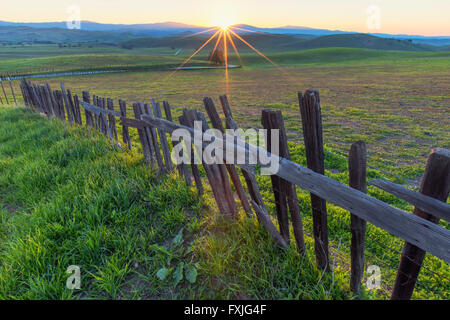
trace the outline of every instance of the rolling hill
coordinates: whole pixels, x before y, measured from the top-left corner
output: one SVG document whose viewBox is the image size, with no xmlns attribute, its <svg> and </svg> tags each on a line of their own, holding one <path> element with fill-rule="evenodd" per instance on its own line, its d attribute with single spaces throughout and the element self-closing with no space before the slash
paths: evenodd
<svg viewBox="0 0 450 320">
<path fill-rule="evenodd" d="M 113 44 L 125 41 L 137 36 L 130 33 L 118 33 L 98 31 L 73 30 L 58 28 L 52 28 L 38 29 L 24 26 L 22 27 L 0 26 L 0 43 L 15 43 L 13 44 L 22 43 L 85 43 L 89 42 L 94 43 L 106 43 Z"/>
<path fill-rule="evenodd" d="M 199 47 L 208 40 L 209 36 L 202 35 L 198 36 L 178 36 L 161 38 L 151 37 L 140 38 L 128 40 L 120 44 L 124 47 L 133 48 L 173 47 L 187 49 L 195 49 Z M 303 40 L 305 39 L 300 36 L 295 37 L 288 35 L 262 34 L 247 34 L 243 37 L 249 42 L 259 48 L 268 49 L 284 46 L 296 41 Z M 241 49 L 247 47 L 237 40 L 234 42 L 238 48 Z M 212 40 L 206 47 L 206 49 L 213 47 L 215 43 Z"/>
<path fill-rule="evenodd" d="M 356 48 L 390 50 L 413 51 L 434 51 L 440 48 L 424 44 L 416 44 L 409 40 L 382 38 L 365 34 L 341 34 L 337 35 L 324 36 L 306 40 L 298 40 L 297 42 L 286 45 L 285 48 L 294 50 L 303 49 L 311 49 L 335 47 Z"/>
<path fill-rule="evenodd" d="M 145 35 L 161 37 L 188 32 L 197 32 L 207 29 L 204 27 L 197 26 L 174 22 L 153 23 L 145 24 L 106 24 L 88 21 L 81 21 L 81 29 L 84 31 L 96 31 L 120 33 L 133 33 L 141 36 Z M 52 28 L 67 29 L 66 22 L 53 22 L 31 23 L 21 23 L 0 21 L 0 27 L 25 27 L 37 29 L 48 29 Z"/>
<path fill-rule="evenodd" d="M 123 25 L 120 32 L 106 31 L 97 31 L 81 30 L 72 30 L 54 27 L 52 23 L 41 24 L 52 28 L 39 28 L 28 26 L 3 26 L 0 21 L 0 43 L 7 44 L 39 43 L 44 44 L 65 44 L 84 43 L 118 45 L 124 48 L 156 48 L 167 47 L 187 49 L 197 49 L 209 38 L 210 32 L 195 36 L 192 32 L 200 29 L 192 29 L 196 26 L 173 23 L 168 23 L 141 25 Z M 240 30 L 241 35 L 249 42 L 259 49 L 269 51 L 281 51 L 324 48 L 335 47 L 415 51 L 436 51 L 449 49 L 424 42 L 418 43 L 412 39 L 402 39 L 379 37 L 367 34 L 343 33 L 320 36 L 304 33 L 282 34 L 255 32 L 251 32 Z M 247 46 L 240 41 L 236 39 L 235 43 L 240 50 L 246 50 Z M 156 34 L 153 36 L 144 36 L 136 30 L 145 30 Z M 240 28 L 252 31 L 257 29 L 246 25 L 239 25 Z M 99 28 L 96 23 L 89 23 L 91 29 Z M 295 27 L 285 27 L 286 30 L 300 30 Z M 434 43 L 448 44 L 436 38 Z M 312 31 L 308 28 L 304 28 L 303 32 Z M 211 42 L 207 49 L 215 44 Z"/>
<path fill-rule="evenodd" d="M 335 47 L 390 50 L 411 51 L 436 51 L 441 50 L 443 48 L 424 44 L 416 44 L 409 40 L 391 39 L 384 38 L 363 34 L 344 34 L 324 36 L 315 38 L 289 35 L 251 33 L 243 35 L 244 39 L 260 50 L 271 51 L 286 51 Z M 130 48 L 174 47 L 178 48 L 193 49 L 199 48 L 209 37 L 203 35 L 194 37 L 172 37 L 160 38 L 150 37 L 127 40 L 121 44 L 123 47 Z M 240 51 L 248 47 L 238 40 L 234 42 Z M 214 46 L 214 41 L 211 41 L 206 48 L 208 50 Z"/>
</svg>

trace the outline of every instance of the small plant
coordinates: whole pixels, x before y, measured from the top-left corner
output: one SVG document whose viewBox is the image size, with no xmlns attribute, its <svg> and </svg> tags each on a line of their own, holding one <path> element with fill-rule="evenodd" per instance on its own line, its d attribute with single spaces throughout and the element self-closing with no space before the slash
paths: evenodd
<svg viewBox="0 0 450 320">
<path fill-rule="evenodd" d="M 186 248 L 184 245 L 183 233 L 184 229 L 183 227 L 174 238 L 172 241 L 170 251 L 169 251 L 162 247 L 157 248 L 168 257 L 167 262 L 167 267 L 160 268 L 156 275 L 159 280 L 164 281 L 168 279 L 172 275 L 172 280 L 175 287 L 185 279 L 192 284 L 196 282 L 198 274 L 198 265 L 191 262 L 186 262 L 192 252 L 192 243 Z M 170 267 L 171 265 L 175 265 L 175 267 Z"/>
</svg>

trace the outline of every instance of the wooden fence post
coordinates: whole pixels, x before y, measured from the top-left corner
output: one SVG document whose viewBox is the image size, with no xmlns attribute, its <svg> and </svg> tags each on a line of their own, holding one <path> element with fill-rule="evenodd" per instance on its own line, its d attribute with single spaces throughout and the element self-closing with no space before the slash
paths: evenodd
<svg viewBox="0 0 450 320">
<path fill-rule="evenodd" d="M 65 88 L 65 86 L 63 82 L 60 83 L 60 84 L 65 106 L 66 107 L 67 115 L 69 122 L 73 122 L 75 117 L 74 116 L 74 111 L 72 106 L 69 102 L 68 95 L 67 97 L 67 92 Z"/>
<path fill-rule="evenodd" d="M 287 213 L 288 203 L 295 237 L 298 249 L 301 253 L 305 251 L 305 246 L 303 232 L 303 227 L 295 185 L 274 175 L 271 177 L 277 208 L 277 215 L 279 219 L 280 229 L 287 242 L 289 242 L 289 221 Z M 271 130 L 279 130 L 279 150 L 278 155 L 286 159 L 290 160 L 290 154 L 282 114 L 280 111 L 262 110 L 262 121 L 264 128 L 268 130 L 267 135 L 267 151 L 276 153 L 270 150 L 272 146 L 271 139 Z"/>
<path fill-rule="evenodd" d="M 154 160 L 151 153 L 149 145 L 149 140 L 147 136 L 147 132 L 143 129 L 137 129 L 138 131 L 139 139 L 141 143 L 143 150 L 145 160 L 147 164 L 153 164 Z M 140 105 L 137 103 L 133 103 L 133 108 L 135 116 L 136 119 L 140 120 L 141 110 Z"/>
<path fill-rule="evenodd" d="M 160 167 L 161 171 L 166 171 L 164 164 L 163 157 L 161 154 L 161 149 L 158 140 L 158 131 L 155 127 L 150 127 L 151 138 L 153 142 L 153 146 L 157 162 L 159 167 Z M 152 116 L 150 117 L 154 117 L 153 111 L 151 106 L 150 108 L 150 104 L 145 104 L 144 107 L 144 111 L 143 113 Z M 152 101 L 152 105 L 156 102 Z M 161 132 L 160 135 L 161 137 Z"/>
<path fill-rule="evenodd" d="M 47 115 L 49 117 L 53 117 L 53 109 L 52 111 L 51 101 L 49 101 L 48 93 L 47 92 L 47 88 L 43 85 L 38 87 L 40 91 L 39 93 L 41 97 L 41 99 Z"/>
<path fill-rule="evenodd" d="M 355 215 L 351 214 L 351 230 L 352 234 L 351 247 L 351 272 L 350 287 L 353 292 L 360 293 L 361 287 L 361 283 L 364 273 L 364 255 L 366 226 L 366 222 Z M 350 150 L 348 163 L 349 167 L 349 186 L 360 191 L 365 193 L 367 192 L 366 175 L 366 145 L 362 140 L 353 144 Z"/>
<path fill-rule="evenodd" d="M 85 113 L 86 125 L 91 125 L 89 126 L 94 127 L 93 119 L 92 114 L 91 112 L 85 109 L 84 108 Z M 83 91 L 82 93 L 82 97 L 83 101 L 87 103 L 91 103 L 89 91 Z"/>
<path fill-rule="evenodd" d="M 283 179 L 281 179 L 282 184 L 285 189 L 285 193 L 287 198 L 293 229 L 294 234 L 299 252 L 302 253 L 306 251 L 305 242 L 304 244 L 303 225 L 302 220 L 300 212 L 299 203 L 295 185 Z M 273 124 L 272 129 L 279 129 L 280 138 L 279 136 L 280 149 L 279 147 L 280 156 L 288 160 L 292 159 L 291 158 L 284 123 L 281 111 L 275 111 L 271 117 L 274 117 L 272 122 Z"/>
<path fill-rule="evenodd" d="M 205 171 L 207 172 L 208 178 L 215 194 L 216 201 L 222 214 L 227 215 L 235 216 L 237 212 L 236 204 L 234 198 L 230 183 L 227 172 L 225 166 L 214 163 L 210 165 L 204 164 Z M 194 113 L 196 113 L 196 120 L 202 122 L 202 128 L 204 132 L 210 129 L 208 124 L 204 115 L 193 110 Z M 193 120 L 191 123 L 193 124 Z"/>
<path fill-rule="evenodd" d="M 190 178 L 188 169 L 186 164 L 182 163 L 182 164 L 177 165 L 177 167 L 180 177 L 183 176 L 185 179 L 188 186 L 190 182 Z M 164 101 L 163 104 L 165 115 L 167 120 L 171 122 L 173 122 L 170 105 L 169 105 L 168 101 Z M 171 138 L 173 148 L 175 148 L 180 142 L 172 140 L 172 135 Z M 185 177 L 187 173 L 188 177 Z"/>
<path fill-rule="evenodd" d="M 204 194 L 204 190 L 200 174 L 200 172 L 197 165 L 196 165 L 194 161 L 195 157 L 195 153 L 193 144 L 191 142 L 190 150 L 191 148 L 191 155 L 190 153 L 191 160 L 191 164 L 190 164 L 193 177 L 194 177 L 195 184 L 198 191 L 198 195 L 200 196 Z M 185 109 L 187 110 L 183 110 L 183 116 L 179 117 L 180 124 L 187 126 L 192 126 L 193 128 L 193 123 L 190 122 L 190 118 L 191 116 L 193 120 L 194 119 L 194 115 L 190 113 L 188 113 L 192 111 Z M 186 166 L 186 170 L 188 170 L 187 165 Z M 189 180 L 191 180 L 190 177 L 189 175 Z M 190 185 L 192 184 L 187 184 Z"/>
<path fill-rule="evenodd" d="M 94 118 L 96 119 L 97 129 L 99 131 L 105 134 L 103 119 L 101 115 L 101 112 L 100 114 L 94 113 Z M 97 95 L 95 101 L 96 101 L 95 105 L 101 108 L 102 108 L 102 98 L 98 96 Z"/>
<path fill-rule="evenodd" d="M 113 135 L 115 140 L 118 141 L 118 138 L 116 125 L 115 116 L 111 114 L 108 114 L 109 122 L 110 129 Z M 114 104 L 112 99 L 108 98 L 107 101 L 107 106 L 108 110 L 114 111 Z"/>
<path fill-rule="evenodd" d="M 98 121 L 99 129 L 102 133 L 106 135 L 106 128 L 108 125 L 107 121 L 106 124 L 103 117 L 103 113 L 100 113 L 98 116 Z M 104 99 L 100 97 L 97 97 L 97 106 L 103 109 L 105 109 Z M 105 117 L 106 119 L 106 116 Z"/>
<path fill-rule="evenodd" d="M 169 172 L 173 170 L 172 160 L 171 159 L 169 147 L 166 134 L 163 130 L 159 129 L 158 130 L 161 147 L 163 154 L 165 164 L 166 168 Z M 160 104 L 155 102 L 156 101 L 152 100 L 152 104 L 154 116 L 158 118 L 162 119 L 162 112 L 160 106 Z"/>
<path fill-rule="evenodd" d="M 256 179 L 254 175 L 244 170 L 241 170 L 242 173 L 246 182 L 251 199 L 261 208 L 266 212 L 266 207 L 263 199 L 260 192 Z M 220 96 L 220 99 L 224 114 L 226 117 L 226 129 L 238 130 L 238 124 L 234 121 L 228 99 L 226 95 Z"/>
<path fill-rule="evenodd" d="M 303 131 L 308 168 L 317 173 L 324 175 L 324 159 L 321 112 L 319 91 L 307 90 L 303 97 L 301 92 L 298 93 L 299 103 L 302 120 Z M 315 246 L 317 267 L 328 272 L 330 271 L 329 263 L 328 232 L 327 218 L 326 201 L 311 193 L 311 200 Z"/>
<path fill-rule="evenodd" d="M 106 114 L 102 112 L 100 115 L 101 120 L 102 118 L 103 128 L 104 134 L 108 136 L 110 139 L 114 141 L 114 134 L 113 129 L 111 123 L 108 122 L 108 119 Z M 101 105 L 102 109 L 106 110 L 106 102 L 105 98 L 102 98 L 101 101 Z M 113 115 L 112 118 L 114 122 L 114 131 L 115 129 L 115 120 Z"/>
<path fill-rule="evenodd" d="M 96 130 L 101 131 L 101 119 L 100 119 L 98 114 L 94 112 L 92 114 L 91 112 L 93 119 L 93 126 Z M 99 96 L 93 95 L 92 102 L 92 104 L 96 106 L 100 106 Z"/>
<path fill-rule="evenodd" d="M 53 97 L 52 91 L 48 83 L 46 83 L 44 87 L 44 91 L 47 101 L 48 106 L 50 111 L 50 115 L 53 117 L 57 117 L 56 108 L 56 106 L 54 102 Z"/>
<path fill-rule="evenodd" d="M 128 149 L 131 150 L 131 142 L 129 134 L 129 130 L 127 126 L 124 125 L 122 126 L 123 142 L 128 145 Z M 121 115 L 124 118 L 126 118 L 126 102 L 121 100 L 119 100 L 119 104 Z"/>
<path fill-rule="evenodd" d="M 70 104 L 73 111 L 74 119 L 75 123 L 82 125 L 81 112 L 78 97 L 77 95 L 74 96 L 73 97 L 71 92 L 68 88 L 67 90 L 67 94 L 68 100 Z"/>
<path fill-rule="evenodd" d="M 188 186 L 192 186 L 192 178 L 187 164 L 183 162 L 180 166 L 181 166 L 181 170 L 182 170 L 185 181 Z M 186 125 L 186 121 L 187 121 L 184 116 L 185 115 L 183 115 L 178 118 L 180 124 Z M 176 146 L 183 143 L 187 143 L 184 141 L 174 142 L 174 146 Z M 183 160 L 185 156 L 184 153 L 184 147 L 182 150 L 183 154 L 182 153 Z"/>
<path fill-rule="evenodd" d="M 64 121 L 66 120 L 66 115 L 64 107 L 64 103 L 63 96 L 62 92 L 58 90 L 55 90 L 55 100 L 56 100 L 59 111 L 59 118 Z"/>
<path fill-rule="evenodd" d="M 48 104 L 46 100 L 45 90 L 43 86 L 38 85 L 34 84 L 33 87 L 34 92 L 37 100 L 43 113 L 49 117 L 50 117 L 51 113 L 49 110 Z"/>
<path fill-rule="evenodd" d="M 113 139 L 112 133 L 111 131 L 107 116 L 103 113 L 102 112 L 99 116 L 99 117 L 101 124 L 101 128 L 104 134 L 110 134 L 110 137 L 112 141 Z M 99 101 L 100 105 L 99 105 L 102 109 L 106 110 L 106 102 L 105 98 L 100 98 Z"/>
<path fill-rule="evenodd" d="M 154 160 L 155 158 L 157 163 L 160 170 L 164 170 L 164 166 L 158 142 L 156 130 L 154 127 L 146 127 L 145 130 L 146 133 L 148 138 L 150 151 Z M 153 117 L 153 115 L 150 108 L 148 104 L 144 104 L 140 103 L 139 104 L 141 110 L 141 114 L 145 114 L 149 115 Z"/>
<path fill-rule="evenodd" d="M 33 85 L 25 80 L 24 81 L 24 85 L 28 93 L 28 97 L 31 105 L 39 112 L 44 112 L 40 104 L 40 101 L 38 96 Z"/>
<path fill-rule="evenodd" d="M 450 187 L 450 151 L 446 149 L 436 148 L 430 153 L 422 180 L 419 192 L 423 194 L 437 199 L 446 203 L 449 193 Z M 396 279 L 391 298 L 393 300 L 407 300 L 411 299 L 414 289 L 425 255 L 425 251 L 409 243 L 405 242 Z M 441 220 L 421 210 L 416 207 L 413 214 L 437 224 Z"/>
<path fill-rule="evenodd" d="M 272 188 L 274 193 L 277 215 L 280 231 L 281 234 L 287 243 L 290 243 L 288 210 L 286 200 L 287 196 L 286 191 L 280 177 L 275 175 L 271 175 Z M 267 130 L 266 143 L 266 149 L 272 153 L 277 153 L 271 149 L 272 144 L 271 137 L 271 130 L 274 129 L 275 124 L 273 122 L 273 113 L 269 110 L 262 110 L 262 124 L 263 128 Z"/>
<path fill-rule="evenodd" d="M 243 207 L 247 215 L 251 216 L 253 212 L 251 208 L 238 174 L 234 164 L 225 164 L 231 179 L 234 185 L 239 198 L 240 198 Z M 223 125 L 215 106 L 211 98 L 205 98 L 204 101 L 205 108 L 214 128 L 220 130 L 224 135 L 225 131 Z"/>
<path fill-rule="evenodd" d="M 81 125 L 83 124 L 82 121 L 80 105 L 80 101 L 79 100 L 78 95 L 74 95 L 73 97 L 75 110 L 77 111 L 78 121 L 79 125 Z M 71 94 L 70 92 L 69 90 L 69 94 Z M 86 122 L 86 119 L 85 120 Z"/>
</svg>

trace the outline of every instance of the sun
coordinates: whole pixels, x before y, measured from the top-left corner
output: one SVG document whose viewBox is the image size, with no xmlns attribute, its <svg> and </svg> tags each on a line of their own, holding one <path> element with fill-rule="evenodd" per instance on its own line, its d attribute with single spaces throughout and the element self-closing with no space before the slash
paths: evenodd
<svg viewBox="0 0 450 320">
<path fill-rule="evenodd" d="M 233 15 L 225 15 L 225 14 L 213 18 L 214 25 L 218 27 L 224 31 L 228 30 L 229 28 L 235 24 L 234 19 L 232 16 Z"/>
<path fill-rule="evenodd" d="M 223 31 L 227 31 L 231 25 L 232 24 L 227 23 L 223 23 L 218 25 Z"/>
<path fill-rule="evenodd" d="M 223 50 L 222 52 L 224 56 L 225 81 L 227 94 L 228 93 L 229 71 L 229 63 L 228 65 L 229 57 L 229 48 L 233 49 L 237 57 L 242 65 L 242 60 L 238 51 L 235 41 L 238 40 L 244 44 L 284 73 L 287 73 L 285 71 L 253 46 L 237 33 L 241 31 L 248 32 L 256 32 L 254 31 L 245 29 L 233 23 L 231 18 L 224 15 L 222 15 L 212 21 L 215 21 L 214 27 L 195 33 L 187 35 L 186 37 L 191 37 L 207 33 L 212 34 L 199 48 L 167 77 L 167 79 L 171 78 L 176 72 L 182 68 L 195 56 L 211 42 L 214 48 L 210 55 L 209 61 L 212 61 L 212 58 L 217 51 L 218 50 Z"/>
<path fill-rule="evenodd" d="M 221 31 L 226 31 L 234 24 L 228 21 L 222 20 L 223 21 L 218 21 L 216 22 L 216 26 L 217 26 L 221 29 L 223 30 Z"/>
</svg>

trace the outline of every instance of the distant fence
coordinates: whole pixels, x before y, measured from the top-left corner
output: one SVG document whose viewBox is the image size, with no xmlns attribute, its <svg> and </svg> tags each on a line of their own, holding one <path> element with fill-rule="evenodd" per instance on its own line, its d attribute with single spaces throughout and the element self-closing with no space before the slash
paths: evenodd
<svg viewBox="0 0 450 320">
<path fill-rule="evenodd" d="M 17 102 L 15 93 L 11 79 L 12 78 L 8 76 L 4 76 L 0 75 L 0 85 L 2 92 L 0 92 L 0 104 L 7 103 L 5 104 L 9 104 L 10 100 L 9 102 L 8 96 L 6 92 L 5 87 L 7 88 L 9 86 L 10 91 L 14 102 L 16 106 L 17 104 Z M 8 85 L 5 86 L 4 84 L 7 80 L 8 81 Z M 5 101 L 2 100 L 5 99 Z M 2 95 L 3 92 L 3 97 Z"/>
<path fill-rule="evenodd" d="M 233 186 L 247 215 L 255 215 L 279 246 L 286 248 L 290 245 L 289 222 L 293 225 L 294 237 L 298 249 L 302 254 L 305 250 L 303 225 L 296 190 L 297 186 L 311 193 L 311 201 L 316 262 L 319 269 L 330 272 L 329 257 L 327 201 L 351 212 L 351 267 L 350 288 L 356 293 L 360 292 L 364 272 L 366 228 L 366 221 L 406 241 L 391 296 L 392 299 L 410 299 L 412 295 L 426 252 L 450 263 L 450 231 L 438 225 L 440 219 L 450 221 L 450 206 L 446 203 L 450 188 L 450 151 L 442 148 L 434 149 L 429 156 L 419 192 L 414 192 L 399 185 L 383 180 L 375 180 L 368 183 L 416 206 L 412 215 L 366 194 L 366 144 L 361 141 L 354 143 L 349 152 L 349 187 L 324 175 L 324 157 L 320 100 L 318 91 L 309 90 L 299 96 L 299 104 L 302 121 L 307 163 L 306 168 L 291 161 L 282 114 L 280 111 L 262 110 L 262 124 L 270 136 L 271 130 L 280 130 L 280 147 L 277 154 L 270 154 L 271 150 L 265 150 L 227 134 L 225 129 L 237 129 L 227 97 L 221 95 L 220 100 L 225 118 L 225 126 L 211 98 L 204 98 L 204 106 L 213 128 L 220 130 L 223 134 L 209 137 L 210 141 L 215 140 L 223 151 L 221 163 L 202 164 L 221 215 L 235 216 L 238 210 L 234 197 Z M 146 163 L 159 168 L 161 172 L 169 172 L 176 169 L 190 187 L 195 185 L 200 195 L 204 193 L 203 183 L 197 163 L 174 165 L 171 160 L 169 140 L 174 148 L 180 142 L 171 140 L 170 134 L 177 129 L 186 129 L 191 135 L 202 134 L 208 136 L 209 125 L 204 114 L 194 110 L 184 109 L 178 124 L 173 121 L 170 104 L 166 101 L 161 104 L 154 100 L 149 104 L 133 103 L 134 118 L 127 115 L 127 103 L 119 99 L 119 109 L 115 111 L 114 100 L 91 96 L 86 90 L 80 99 L 61 83 L 61 90 L 52 90 L 48 84 L 39 85 L 23 80 L 20 86 L 26 106 L 45 115 L 80 125 L 90 126 L 117 143 L 120 139 L 130 149 L 132 144 L 128 128 L 136 128 Z M 256 180 L 254 166 L 247 164 L 228 164 L 225 155 L 231 150 L 237 150 L 253 156 L 261 164 L 258 155 L 263 152 L 278 159 L 279 171 L 271 177 L 279 229 L 272 222 Z M 245 190 L 236 167 L 240 168 L 240 172 L 244 178 L 249 196 Z M 202 122 L 202 128 L 193 127 L 196 120 Z M 117 126 L 122 126 L 122 137 L 118 136 Z"/>
</svg>

